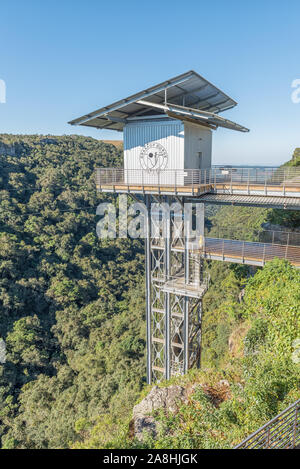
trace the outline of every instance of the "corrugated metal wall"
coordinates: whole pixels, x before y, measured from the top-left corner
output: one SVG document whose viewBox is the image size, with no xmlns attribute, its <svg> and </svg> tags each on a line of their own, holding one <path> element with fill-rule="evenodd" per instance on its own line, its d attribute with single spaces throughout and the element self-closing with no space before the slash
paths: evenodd
<svg viewBox="0 0 300 469">
<path fill-rule="evenodd" d="M 212 131 L 198 125 L 174 119 L 165 118 L 157 119 L 140 120 L 131 122 L 124 127 L 124 160 L 125 178 L 126 182 L 133 183 L 173 184 L 183 185 L 185 180 L 189 179 L 188 173 L 183 170 L 192 169 L 206 169 L 211 167 L 212 135 Z M 147 154 L 164 154 L 162 166 L 159 163 L 159 156 L 157 160 L 153 157 L 147 160 Z M 151 169 L 145 172 L 145 160 L 149 163 Z M 150 165 L 156 161 L 158 162 L 153 166 Z M 175 175 L 174 170 L 178 170 Z M 150 144 L 154 144 L 152 148 Z"/>
<path fill-rule="evenodd" d="M 167 169 L 171 170 L 184 168 L 184 126 L 181 121 L 173 119 L 152 119 L 154 120 L 137 121 L 127 124 L 124 128 L 124 169 L 127 170 L 127 182 L 140 182 L 142 175 L 139 170 L 143 168 L 141 160 L 141 152 L 144 146 L 154 142 L 160 144 L 167 151 L 167 158 L 163 169 Z M 170 184 L 174 182 L 169 180 L 172 172 L 164 171 L 159 183 Z M 157 174 L 153 174 L 149 173 L 146 177 L 148 183 L 157 182 Z"/>
<path fill-rule="evenodd" d="M 185 122 L 184 127 L 184 139 L 185 143 L 184 162 L 184 169 L 207 169 L 211 167 L 212 145 L 212 131 L 203 127 L 191 123 Z"/>
</svg>

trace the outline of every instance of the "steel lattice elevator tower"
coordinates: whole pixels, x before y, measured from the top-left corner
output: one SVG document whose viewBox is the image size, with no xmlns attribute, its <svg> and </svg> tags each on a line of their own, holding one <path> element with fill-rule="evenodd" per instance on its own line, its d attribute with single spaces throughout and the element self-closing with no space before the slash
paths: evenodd
<svg viewBox="0 0 300 469">
<path fill-rule="evenodd" d="M 188 220 L 184 220 L 188 210 L 173 212 L 174 203 L 184 208 L 184 198 L 177 198 L 175 202 L 171 196 L 155 197 L 154 211 L 151 195 L 146 195 L 145 200 L 147 208 L 146 265 L 146 304 L 147 326 L 147 379 L 148 383 L 164 378 L 168 379 L 172 376 L 186 373 L 189 368 L 200 365 L 202 304 L 202 299 L 208 287 L 208 276 L 204 276 L 201 251 L 197 237 L 193 240 L 188 236 L 191 232 L 189 225 L 192 221 L 191 212 Z M 200 240 L 204 234 L 204 204 L 197 204 L 197 222 L 200 227 Z M 158 210 L 159 206 L 164 206 L 164 210 Z"/>
</svg>

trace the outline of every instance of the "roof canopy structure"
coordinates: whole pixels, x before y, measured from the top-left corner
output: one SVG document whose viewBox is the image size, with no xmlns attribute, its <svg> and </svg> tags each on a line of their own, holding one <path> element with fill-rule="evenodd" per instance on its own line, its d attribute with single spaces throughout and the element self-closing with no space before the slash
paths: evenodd
<svg viewBox="0 0 300 469">
<path fill-rule="evenodd" d="M 158 116 L 167 115 L 173 118 L 190 121 L 213 128 L 222 127 L 244 132 L 248 132 L 247 128 L 219 116 L 218 113 L 234 107 L 238 104 L 231 98 L 194 71 L 190 71 L 109 105 L 92 112 L 69 122 L 72 125 L 79 125 L 88 126 L 101 129 L 108 129 L 122 131 L 125 124 L 133 120 L 145 118 L 151 116 Z"/>
</svg>

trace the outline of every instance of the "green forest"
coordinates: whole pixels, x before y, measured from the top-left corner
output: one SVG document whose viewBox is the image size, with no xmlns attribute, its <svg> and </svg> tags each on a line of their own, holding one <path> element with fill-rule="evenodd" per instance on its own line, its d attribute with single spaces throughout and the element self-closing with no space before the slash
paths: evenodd
<svg viewBox="0 0 300 469">
<path fill-rule="evenodd" d="M 203 333 L 201 370 L 190 370 L 187 376 L 172 378 L 171 382 L 194 390 L 176 413 L 157 411 L 154 416 L 159 429 L 157 436 L 147 435 L 141 442 L 132 434 L 132 409 L 151 389 L 146 385 L 145 334 L 144 244 L 142 240 L 123 239 L 99 240 L 96 235 L 96 208 L 100 201 L 117 201 L 117 195 L 96 194 L 94 179 L 94 167 L 122 166 L 122 148 L 87 137 L 75 136 L 3 135 L 0 140 L 0 338 L 6 345 L 6 361 L 0 364 L 0 429 L 1 447 L 6 449 L 89 448 L 230 448 L 299 397 L 300 367 L 294 343 L 299 336 L 300 298 L 300 272 L 285 261 L 274 260 L 261 269 L 207 261 L 206 268 L 211 274 L 211 286 L 204 299 Z M 242 239 L 254 239 L 264 223 L 280 224 L 294 229 L 300 226 L 300 218 L 297 212 L 236 207 L 209 207 L 207 211 L 207 226 L 209 230 L 228 229 L 234 222 Z M 300 165 L 299 148 L 288 164 Z M 163 382 L 158 385 L 165 388 L 171 383 Z"/>
</svg>

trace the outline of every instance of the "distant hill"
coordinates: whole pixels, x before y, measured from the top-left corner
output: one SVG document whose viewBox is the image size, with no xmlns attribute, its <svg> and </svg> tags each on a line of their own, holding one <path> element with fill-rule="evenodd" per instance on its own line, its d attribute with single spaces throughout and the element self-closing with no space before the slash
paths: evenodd
<svg viewBox="0 0 300 469">
<path fill-rule="evenodd" d="M 283 167 L 286 166 L 299 166 L 300 164 L 300 147 L 296 148 L 295 149 L 292 156 L 291 160 L 290 160 L 282 165 Z"/>
<path fill-rule="evenodd" d="M 123 141 L 121 140 L 102 140 L 103 143 L 111 144 L 117 147 L 118 149 L 123 148 Z"/>
<path fill-rule="evenodd" d="M 300 159 L 300 148 L 296 148 L 293 154 L 293 160 L 296 160 Z"/>
</svg>

